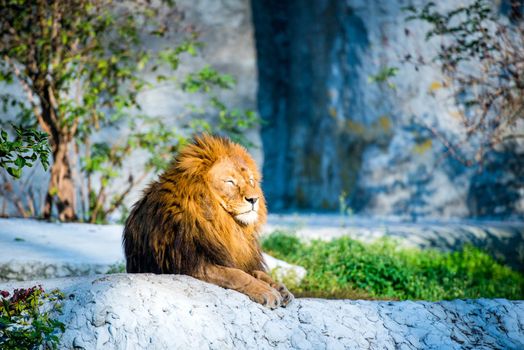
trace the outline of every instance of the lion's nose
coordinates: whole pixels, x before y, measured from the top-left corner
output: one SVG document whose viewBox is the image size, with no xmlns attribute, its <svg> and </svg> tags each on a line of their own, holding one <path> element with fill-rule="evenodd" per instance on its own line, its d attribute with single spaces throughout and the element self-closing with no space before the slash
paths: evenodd
<svg viewBox="0 0 524 350">
<path fill-rule="evenodd" d="M 252 204 L 253 205 L 257 202 L 258 198 L 259 197 L 245 197 L 245 200 Z"/>
</svg>

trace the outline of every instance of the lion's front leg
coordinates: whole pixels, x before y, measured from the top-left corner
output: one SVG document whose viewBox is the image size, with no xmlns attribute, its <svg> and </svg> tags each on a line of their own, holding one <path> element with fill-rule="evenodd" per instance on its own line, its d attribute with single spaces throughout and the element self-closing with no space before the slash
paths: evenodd
<svg viewBox="0 0 524 350">
<path fill-rule="evenodd" d="M 282 306 L 284 307 L 288 305 L 294 298 L 293 294 L 288 290 L 284 284 L 279 282 L 275 282 L 266 272 L 257 270 L 259 271 L 253 271 L 252 274 L 254 277 L 268 284 L 275 289 L 281 294 L 282 298 Z"/>
<path fill-rule="evenodd" d="M 237 269 L 214 265 L 209 265 L 204 267 L 202 272 L 193 277 L 195 277 L 204 281 L 215 284 L 224 288 L 232 289 L 247 295 L 249 297 L 254 301 L 272 309 L 278 308 L 283 303 L 281 294 L 267 283 L 255 278 L 241 270 Z"/>
</svg>

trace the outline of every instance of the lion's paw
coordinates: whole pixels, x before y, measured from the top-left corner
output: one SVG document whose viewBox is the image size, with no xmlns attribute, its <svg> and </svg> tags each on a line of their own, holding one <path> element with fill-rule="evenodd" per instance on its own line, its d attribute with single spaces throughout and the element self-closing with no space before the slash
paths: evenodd
<svg viewBox="0 0 524 350">
<path fill-rule="evenodd" d="M 254 301 L 258 303 L 271 309 L 275 309 L 281 306 L 282 302 L 282 296 L 278 291 L 271 287 L 267 286 L 259 285 L 257 289 L 246 294 Z"/>
<path fill-rule="evenodd" d="M 285 285 L 281 283 L 277 283 L 274 287 L 280 293 L 282 301 L 281 304 L 282 307 L 286 307 L 290 302 L 294 300 L 294 295 L 287 289 Z"/>
<path fill-rule="evenodd" d="M 282 302 L 282 300 L 281 296 L 276 290 L 272 289 L 272 290 L 263 294 L 264 302 L 261 304 L 272 309 L 275 309 L 281 306 Z"/>
</svg>

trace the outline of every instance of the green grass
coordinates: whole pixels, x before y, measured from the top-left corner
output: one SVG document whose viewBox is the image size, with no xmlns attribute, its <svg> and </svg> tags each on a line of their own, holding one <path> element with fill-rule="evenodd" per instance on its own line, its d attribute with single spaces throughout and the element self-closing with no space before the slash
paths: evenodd
<svg viewBox="0 0 524 350">
<path fill-rule="evenodd" d="M 307 296 L 329 298 L 419 300 L 436 300 L 462 298 L 495 298 L 524 299 L 524 275 L 498 263 L 486 253 L 474 247 L 466 246 L 460 251 L 445 253 L 434 250 L 424 250 L 401 248 L 393 241 L 384 239 L 372 244 L 366 244 L 346 237 L 327 242 L 323 241 L 312 241 L 306 244 L 288 233 L 276 232 L 262 240 L 263 250 L 280 259 L 305 267 L 309 273 L 299 286 L 292 286 L 292 290 L 298 296 Z"/>
<path fill-rule="evenodd" d="M 125 262 L 117 262 L 115 263 L 110 265 L 109 268 L 106 273 L 109 274 L 125 273 L 126 271 L 126 266 Z"/>
</svg>

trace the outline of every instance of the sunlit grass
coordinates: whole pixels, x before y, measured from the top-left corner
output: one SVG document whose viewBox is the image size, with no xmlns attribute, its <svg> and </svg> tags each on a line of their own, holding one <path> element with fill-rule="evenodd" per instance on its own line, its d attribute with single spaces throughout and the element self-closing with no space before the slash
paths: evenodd
<svg viewBox="0 0 524 350">
<path fill-rule="evenodd" d="M 264 251 L 280 259 L 305 267 L 308 273 L 304 280 L 292 290 L 296 295 L 327 298 L 423 300 L 436 300 L 462 298 L 495 298 L 524 299 L 524 275 L 496 262 L 490 255 L 476 248 L 468 246 L 457 252 L 445 253 L 434 250 L 424 250 L 401 248 L 392 240 L 383 239 L 369 245 L 346 237 L 327 242 L 319 241 L 303 242 L 289 233 L 275 232 L 262 241 Z"/>
</svg>

